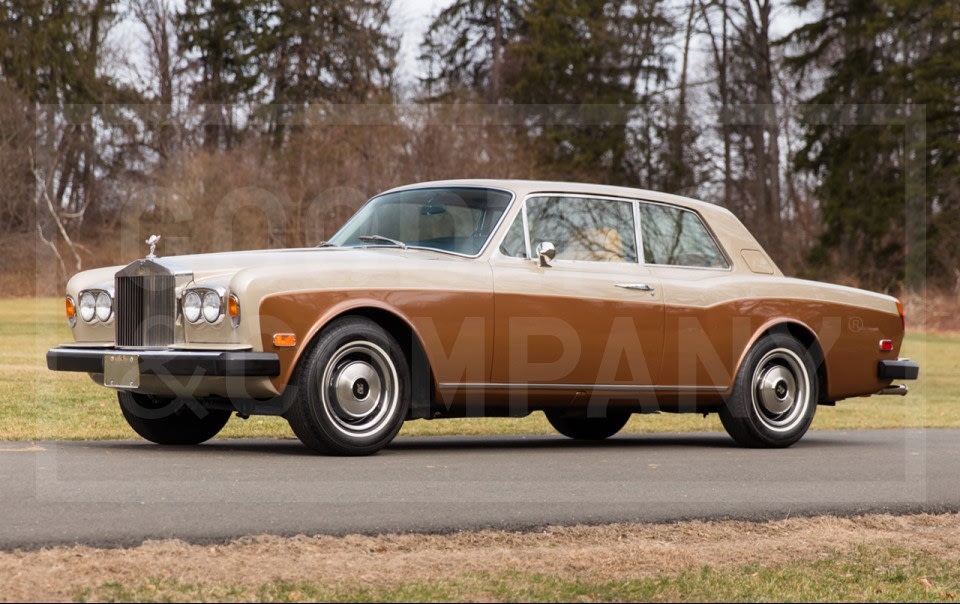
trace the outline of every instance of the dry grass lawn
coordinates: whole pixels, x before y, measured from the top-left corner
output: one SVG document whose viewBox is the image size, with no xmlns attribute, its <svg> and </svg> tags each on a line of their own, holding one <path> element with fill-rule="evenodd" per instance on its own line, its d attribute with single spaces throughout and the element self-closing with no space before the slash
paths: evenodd
<svg viewBox="0 0 960 604">
<path fill-rule="evenodd" d="M 551 527 L 535 533 L 484 531 L 442 535 L 251 537 L 219 545 L 191 545 L 176 541 L 147 542 L 131 549 L 96 549 L 78 546 L 0 553 L 0 597 L 5 600 L 222 600 L 386 599 L 527 600 L 562 599 L 740 599 L 911 599 L 952 600 L 960 593 L 960 519 L 957 515 L 871 516 L 851 518 L 822 517 L 771 522 L 689 522 L 657 525 L 625 524 L 602 526 Z"/>
</svg>

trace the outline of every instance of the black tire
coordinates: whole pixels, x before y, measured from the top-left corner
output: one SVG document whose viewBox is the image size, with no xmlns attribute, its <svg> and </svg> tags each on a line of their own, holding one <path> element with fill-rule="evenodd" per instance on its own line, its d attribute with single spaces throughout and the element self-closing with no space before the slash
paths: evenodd
<svg viewBox="0 0 960 604">
<path fill-rule="evenodd" d="M 544 411 L 550 424 L 561 434 L 573 439 L 595 441 L 603 440 L 615 434 L 621 430 L 630 418 L 630 413 L 612 412 L 603 417 L 588 417 L 584 414 L 561 411 Z"/>
<path fill-rule="evenodd" d="M 391 442 L 401 428 L 410 407 L 410 378 L 407 360 L 400 346 L 388 332 L 373 321 L 362 317 L 346 317 L 335 321 L 321 332 L 313 346 L 300 361 L 294 383 L 297 390 L 291 407 L 286 416 L 295 434 L 308 447 L 322 453 L 338 455 L 367 455 L 377 452 Z"/>
<path fill-rule="evenodd" d="M 757 448 L 783 448 L 794 444 L 806 433 L 814 417 L 819 395 L 819 384 L 816 365 L 810 352 L 795 338 L 785 333 L 771 333 L 761 338 L 747 354 L 736 377 L 732 393 L 719 412 L 721 422 L 730 436 L 741 446 Z"/>
<path fill-rule="evenodd" d="M 195 401 L 184 399 L 165 399 L 143 394 L 122 391 L 117 394 L 122 413 L 127 422 L 136 433 L 145 439 L 160 445 L 196 445 L 206 441 L 217 435 L 230 418 L 231 411 L 207 409 Z"/>
</svg>

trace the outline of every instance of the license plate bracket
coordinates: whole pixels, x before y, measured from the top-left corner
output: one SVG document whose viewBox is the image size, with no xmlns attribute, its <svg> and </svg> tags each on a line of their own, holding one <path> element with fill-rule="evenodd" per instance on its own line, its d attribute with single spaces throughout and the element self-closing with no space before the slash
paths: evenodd
<svg viewBox="0 0 960 604">
<path fill-rule="evenodd" d="M 104 385 L 112 388 L 121 389 L 134 389 L 139 388 L 140 384 L 139 359 L 138 355 L 134 354 L 108 354 L 104 356 Z"/>
</svg>

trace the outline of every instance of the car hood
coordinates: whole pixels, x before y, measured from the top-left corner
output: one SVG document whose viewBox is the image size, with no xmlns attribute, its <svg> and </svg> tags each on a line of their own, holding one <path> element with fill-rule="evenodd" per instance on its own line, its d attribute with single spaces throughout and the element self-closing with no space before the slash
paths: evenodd
<svg viewBox="0 0 960 604">
<path fill-rule="evenodd" d="M 227 252 L 159 257 L 153 261 L 179 274 L 192 276 L 191 284 L 214 284 L 227 286 L 238 279 L 247 280 L 262 276 L 294 275 L 309 282 L 311 277 L 321 275 L 327 279 L 333 274 L 349 280 L 365 269 L 383 270 L 386 264 L 392 270 L 422 270 L 441 262 L 463 263 L 471 259 L 446 253 L 416 248 L 402 249 L 384 246 L 370 247 L 352 247 L 299 248 Z M 115 274 L 127 265 L 119 265 L 84 271 L 73 276 L 68 284 L 68 292 L 88 288 L 112 286 Z"/>
</svg>

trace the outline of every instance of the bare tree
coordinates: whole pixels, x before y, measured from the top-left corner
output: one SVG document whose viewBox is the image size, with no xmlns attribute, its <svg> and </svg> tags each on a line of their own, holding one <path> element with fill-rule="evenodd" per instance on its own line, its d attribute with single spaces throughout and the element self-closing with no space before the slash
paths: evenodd
<svg viewBox="0 0 960 604">
<path fill-rule="evenodd" d="M 177 40 L 175 33 L 175 12 L 169 0 L 130 0 L 130 9 L 133 16 L 143 29 L 145 33 L 143 41 L 147 54 L 147 61 L 150 69 L 149 78 L 154 90 L 153 102 L 158 106 L 152 118 L 155 122 L 155 149 L 161 158 L 166 159 L 170 154 L 174 145 L 174 106 L 176 90 L 176 78 L 183 70 L 177 66 L 178 58 Z"/>
<path fill-rule="evenodd" d="M 715 85 L 712 94 L 719 111 L 719 135 L 723 146 L 724 205 L 739 215 L 775 259 L 784 259 L 783 234 L 781 124 L 777 106 L 776 56 L 773 51 L 772 20 L 775 4 L 773 0 L 699 0 L 710 48 Z"/>
</svg>

